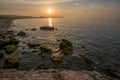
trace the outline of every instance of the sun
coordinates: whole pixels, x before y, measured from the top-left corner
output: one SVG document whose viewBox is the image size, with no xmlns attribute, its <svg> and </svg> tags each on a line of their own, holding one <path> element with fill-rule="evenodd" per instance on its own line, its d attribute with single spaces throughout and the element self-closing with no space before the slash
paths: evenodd
<svg viewBox="0 0 120 80">
<path fill-rule="evenodd" d="M 51 14 L 52 12 L 52 10 L 50 9 L 48 9 L 48 13 Z"/>
</svg>

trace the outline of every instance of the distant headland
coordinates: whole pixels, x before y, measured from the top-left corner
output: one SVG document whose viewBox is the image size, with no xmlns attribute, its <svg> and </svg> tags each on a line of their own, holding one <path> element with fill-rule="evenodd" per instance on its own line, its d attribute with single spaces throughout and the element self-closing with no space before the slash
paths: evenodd
<svg viewBox="0 0 120 80">
<path fill-rule="evenodd" d="M 21 19 L 34 18 L 65 18 L 61 16 L 40 16 L 36 17 L 30 16 L 25 16 L 13 15 L 0 15 L 0 20 L 10 20 L 17 19 Z"/>
</svg>

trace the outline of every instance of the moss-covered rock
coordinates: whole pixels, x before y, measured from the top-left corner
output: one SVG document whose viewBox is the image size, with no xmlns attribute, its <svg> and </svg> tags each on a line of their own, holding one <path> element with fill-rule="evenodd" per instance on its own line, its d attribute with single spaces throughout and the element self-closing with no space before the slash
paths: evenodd
<svg viewBox="0 0 120 80">
<path fill-rule="evenodd" d="M 60 47 L 59 47 L 62 52 L 63 53 L 68 54 L 72 54 L 73 52 L 73 46 L 71 42 L 65 39 L 62 39 L 60 43 Z"/>
<path fill-rule="evenodd" d="M 12 37 L 11 39 L 10 37 L 9 43 L 12 44 L 17 44 L 21 41 L 20 40 L 14 37 Z"/>
<path fill-rule="evenodd" d="M 4 51 L 2 50 L 0 50 L 0 59 L 3 57 L 4 53 Z"/>
<path fill-rule="evenodd" d="M 16 34 L 19 36 L 26 36 L 26 33 L 22 31 L 21 30 L 20 32 Z"/>
<path fill-rule="evenodd" d="M 15 51 L 16 50 L 16 46 L 14 45 L 9 45 L 5 47 L 5 51 L 8 53 L 11 53 Z"/>
<path fill-rule="evenodd" d="M 30 42 L 26 44 L 31 48 L 34 48 L 38 46 L 39 46 L 41 45 L 33 42 Z"/>
<path fill-rule="evenodd" d="M 80 57 L 85 63 L 90 64 L 95 64 L 95 62 L 93 60 L 86 56 L 82 54 L 79 55 Z"/>
<path fill-rule="evenodd" d="M 7 68 L 18 68 L 19 66 L 19 58 L 5 58 L 5 62 L 4 66 L 5 70 Z"/>
<path fill-rule="evenodd" d="M 55 54 L 51 54 L 50 58 L 54 61 L 62 61 L 63 57 L 63 55 L 59 53 L 53 53 Z"/>
<path fill-rule="evenodd" d="M 41 53 L 47 52 L 48 53 L 52 53 L 52 49 L 47 46 L 43 45 L 40 46 Z"/>
<path fill-rule="evenodd" d="M 2 46 L 2 47 L 8 44 L 9 42 L 9 40 L 5 38 L 1 39 L 0 40 L 0 46 Z"/>
</svg>

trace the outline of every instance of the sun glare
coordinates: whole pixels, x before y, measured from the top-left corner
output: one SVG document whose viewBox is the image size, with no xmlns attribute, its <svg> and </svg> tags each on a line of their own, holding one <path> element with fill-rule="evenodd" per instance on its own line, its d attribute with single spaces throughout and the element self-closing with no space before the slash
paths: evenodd
<svg viewBox="0 0 120 80">
<path fill-rule="evenodd" d="M 48 13 L 51 14 L 52 12 L 52 10 L 50 9 L 48 9 Z"/>
</svg>

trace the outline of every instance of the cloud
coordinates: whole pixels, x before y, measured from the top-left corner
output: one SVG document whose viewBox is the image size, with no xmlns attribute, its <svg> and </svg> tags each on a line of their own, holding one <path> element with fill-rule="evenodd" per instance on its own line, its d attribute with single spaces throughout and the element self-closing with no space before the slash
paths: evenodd
<svg viewBox="0 0 120 80">
<path fill-rule="evenodd" d="M 1 0 L 0 3 L 23 3 L 30 4 L 28 3 L 37 4 L 49 4 L 62 3 L 74 1 L 77 1 L 75 0 Z"/>
</svg>

